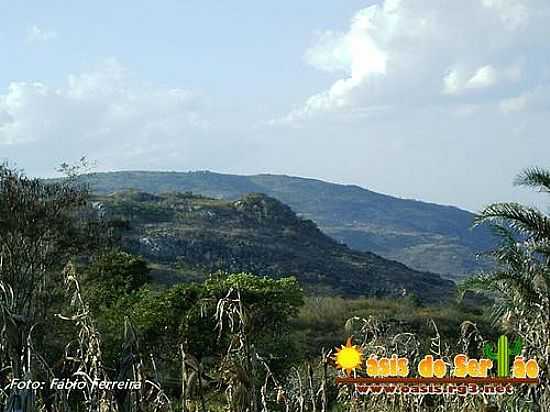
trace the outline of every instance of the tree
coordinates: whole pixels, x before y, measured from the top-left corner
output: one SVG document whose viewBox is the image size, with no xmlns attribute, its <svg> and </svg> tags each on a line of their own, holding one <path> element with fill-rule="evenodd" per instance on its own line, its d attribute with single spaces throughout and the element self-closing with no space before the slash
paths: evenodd
<svg viewBox="0 0 550 412">
<path fill-rule="evenodd" d="M 2 368 L 9 370 L 12 377 L 30 379 L 33 375 L 33 366 L 44 363 L 44 354 L 37 353 L 37 343 L 43 335 L 39 332 L 47 329 L 46 320 L 53 315 L 51 308 L 57 298 L 58 286 L 62 284 L 62 270 L 73 256 L 88 256 L 100 246 L 103 231 L 94 211 L 86 208 L 89 195 L 87 188 L 77 183 L 77 179 L 69 178 L 53 183 L 47 183 L 41 180 L 27 177 L 21 172 L 0 164 L 0 347 L 0 360 Z"/>
<path fill-rule="evenodd" d="M 216 273 L 202 284 L 179 284 L 160 291 L 145 287 L 122 298 L 114 316 L 125 308 L 138 334 L 142 352 L 153 354 L 168 381 L 177 382 L 180 376 L 181 354 L 185 356 L 191 380 L 195 379 L 194 384 L 187 382 L 193 389 L 195 399 L 201 399 L 203 386 L 217 382 L 220 386 L 235 387 L 236 375 L 251 380 L 261 380 L 266 375 L 262 365 L 255 373 L 250 366 L 263 358 L 274 374 L 286 372 L 298 355 L 288 337 L 291 318 L 303 303 L 303 292 L 294 278 L 272 279 L 243 273 L 235 274 Z M 249 388 L 248 394 L 257 395 L 255 390 Z M 172 391 L 179 391 L 178 385 L 172 387 Z M 174 350 L 179 346 L 180 352 Z"/>
<path fill-rule="evenodd" d="M 102 307 L 108 307 L 117 302 L 120 297 L 125 296 L 138 290 L 151 280 L 147 263 L 141 256 L 135 256 L 125 252 L 116 250 L 108 250 L 94 258 L 84 270 L 82 285 L 86 300 L 94 313 L 98 313 Z"/>
<path fill-rule="evenodd" d="M 491 253 L 497 265 L 494 271 L 476 276 L 466 281 L 462 286 L 463 290 L 470 289 L 489 292 L 495 296 L 494 320 L 509 332 L 520 335 L 525 343 L 524 354 L 538 359 L 542 372 L 543 385 L 537 390 L 531 391 L 532 403 L 539 406 L 550 404 L 550 394 L 548 388 L 550 368 L 550 217 L 539 210 L 516 203 L 496 203 L 485 208 L 476 219 L 475 225 L 490 224 L 501 239 L 501 245 Z M 536 188 L 543 192 L 550 192 L 550 172 L 536 167 L 524 171 L 518 176 L 515 183 L 519 185 Z"/>
</svg>

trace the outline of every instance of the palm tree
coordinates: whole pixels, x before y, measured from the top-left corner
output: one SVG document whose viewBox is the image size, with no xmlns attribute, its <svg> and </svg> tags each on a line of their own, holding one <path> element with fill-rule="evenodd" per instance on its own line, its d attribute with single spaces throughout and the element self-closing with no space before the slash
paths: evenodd
<svg viewBox="0 0 550 412">
<path fill-rule="evenodd" d="M 475 276 L 464 282 L 462 289 L 488 292 L 495 300 L 493 320 L 506 331 L 522 336 L 524 344 L 524 356 L 537 358 L 541 371 L 541 386 L 530 389 L 529 395 L 533 403 L 530 410 L 549 410 L 550 406 L 550 369 L 549 365 L 550 353 L 550 217 L 537 209 L 516 203 L 496 203 L 485 208 L 476 218 L 475 225 L 489 224 L 501 240 L 500 246 L 490 253 L 496 264 L 493 271 Z M 515 184 L 535 188 L 542 192 L 550 192 L 550 171 L 539 168 L 530 168 L 523 171 L 516 179 Z"/>
</svg>

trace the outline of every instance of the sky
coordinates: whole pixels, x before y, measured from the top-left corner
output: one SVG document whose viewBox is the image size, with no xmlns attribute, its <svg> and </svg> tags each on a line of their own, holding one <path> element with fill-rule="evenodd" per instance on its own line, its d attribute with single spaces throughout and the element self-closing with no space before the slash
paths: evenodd
<svg viewBox="0 0 550 412">
<path fill-rule="evenodd" d="M 354 184 L 387 194 L 458 206 L 475 211 L 495 201 L 515 201 L 542 206 L 546 204 L 544 195 L 513 186 L 513 179 L 522 169 L 532 166 L 549 167 L 550 139 L 550 2 L 546 0 L 374 0 L 368 1 L 280 0 L 276 2 L 195 0 L 121 1 L 0 1 L 0 159 L 34 176 L 53 176 L 60 162 L 74 163 L 84 154 L 98 170 L 205 170 L 241 174 L 272 173 L 317 178 L 337 183 Z"/>
</svg>

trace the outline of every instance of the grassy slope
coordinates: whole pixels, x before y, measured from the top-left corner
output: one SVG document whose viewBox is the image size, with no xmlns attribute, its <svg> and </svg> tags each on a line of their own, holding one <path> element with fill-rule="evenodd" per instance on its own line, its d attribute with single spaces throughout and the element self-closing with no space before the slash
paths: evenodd
<svg viewBox="0 0 550 412">
<path fill-rule="evenodd" d="M 448 302 L 443 305 L 422 306 L 409 299 L 344 299 L 337 297 L 308 297 L 305 304 L 301 309 L 297 317 L 293 322 L 295 334 L 301 345 L 310 356 L 318 355 L 323 347 L 328 350 L 344 343 L 350 332 L 345 330 L 345 323 L 354 316 L 360 319 L 373 317 L 378 320 L 383 328 L 380 332 L 391 335 L 397 333 L 414 333 L 420 340 L 423 345 L 429 345 L 430 339 L 436 335 L 431 319 L 435 323 L 444 343 L 454 347 L 460 339 L 461 326 L 464 321 L 474 322 L 486 338 L 496 338 L 497 333 L 492 326 L 485 306 L 474 307 L 454 302 Z M 429 346 L 422 349 L 428 354 Z M 361 321 L 356 326 L 361 326 Z"/>
</svg>

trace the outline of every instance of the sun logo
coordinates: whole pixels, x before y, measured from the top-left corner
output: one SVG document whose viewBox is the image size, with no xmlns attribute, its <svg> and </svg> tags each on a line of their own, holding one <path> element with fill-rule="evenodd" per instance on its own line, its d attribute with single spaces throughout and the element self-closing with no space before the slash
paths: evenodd
<svg viewBox="0 0 550 412">
<path fill-rule="evenodd" d="M 342 345 L 340 348 L 336 348 L 336 353 L 334 359 L 336 363 L 336 367 L 342 369 L 345 373 L 349 375 L 353 371 L 361 366 L 363 361 L 363 355 L 360 349 L 356 345 L 352 345 L 352 337 L 348 338 L 345 346 Z"/>
</svg>

